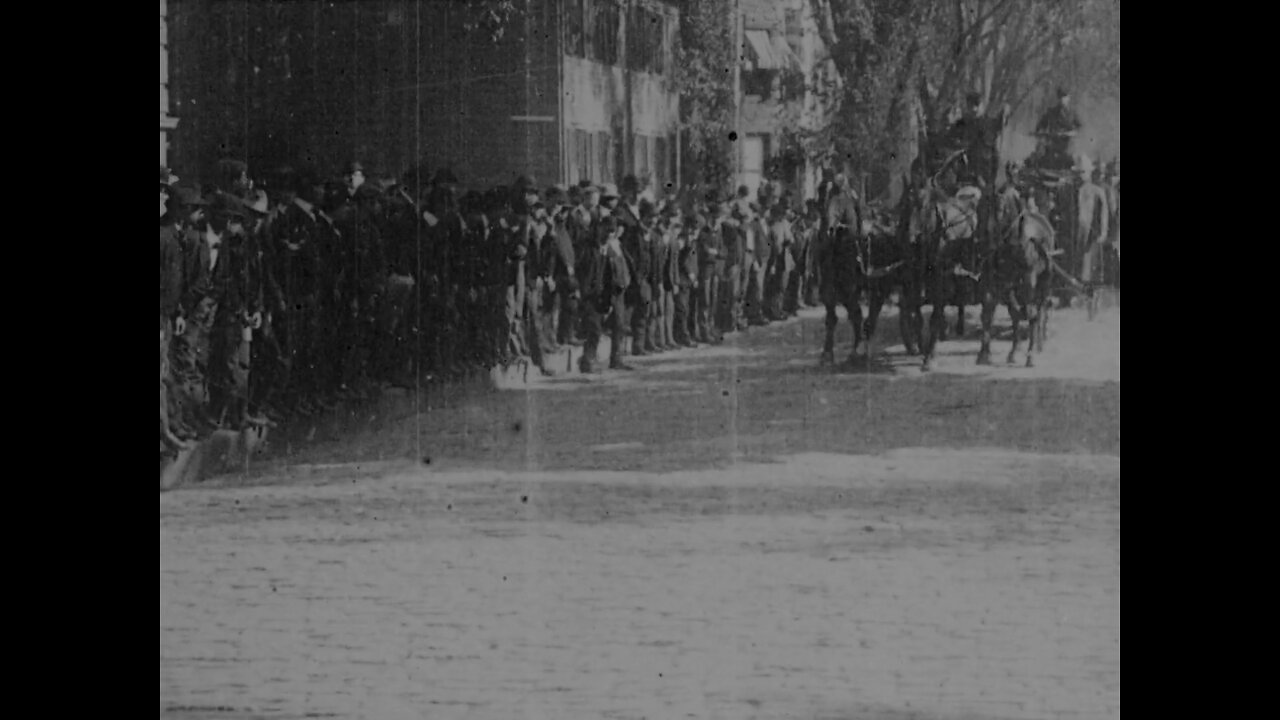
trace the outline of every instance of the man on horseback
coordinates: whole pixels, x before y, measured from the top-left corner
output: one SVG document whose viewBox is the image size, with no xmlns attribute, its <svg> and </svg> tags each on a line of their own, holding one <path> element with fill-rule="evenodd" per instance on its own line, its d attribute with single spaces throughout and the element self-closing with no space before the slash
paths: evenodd
<svg viewBox="0 0 1280 720">
<path fill-rule="evenodd" d="M 980 93 L 971 92 L 967 94 L 961 117 L 950 128 L 943 140 L 942 146 L 948 153 L 963 152 L 962 160 L 957 169 L 957 180 L 961 186 L 975 186 L 989 193 L 996 174 L 996 139 L 1004 124 L 1004 112 L 993 119 L 981 116 L 982 97 Z"/>
</svg>

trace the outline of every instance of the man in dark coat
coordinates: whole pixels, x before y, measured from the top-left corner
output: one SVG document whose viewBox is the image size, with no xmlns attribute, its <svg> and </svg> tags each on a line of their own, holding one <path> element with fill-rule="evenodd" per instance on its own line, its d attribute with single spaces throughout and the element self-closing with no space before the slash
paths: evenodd
<svg viewBox="0 0 1280 720">
<path fill-rule="evenodd" d="M 376 189 L 365 183 L 364 170 L 360 163 L 349 163 L 344 172 L 346 195 L 336 203 L 331 215 L 340 239 L 344 261 L 339 265 L 345 352 L 342 356 L 340 398 L 356 400 L 368 397 L 370 389 L 367 384 L 371 377 L 370 359 L 380 356 L 386 344 L 377 332 L 381 302 L 385 294 L 388 275 L 382 235 L 381 200 Z"/>
<path fill-rule="evenodd" d="M 255 280 L 258 274 L 256 267 L 257 255 L 247 232 L 248 213 L 242 201 L 235 195 L 223 194 L 215 202 L 215 211 L 226 214 L 226 230 L 222 244 L 223 251 L 219 264 L 224 271 L 211 273 L 211 290 L 217 306 L 214 318 L 210 350 L 210 383 L 212 414 L 221 426 L 237 429 L 250 425 L 264 425 L 265 420 L 248 412 L 252 330 L 261 326 L 261 294 Z"/>
<path fill-rule="evenodd" d="M 1070 171 L 1075 164 L 1069 150 L 1070 143 L 1081 127 L 1080 121 L 1074 110 L 1070 106 L 1070 96 L 1065 89 L 1059 88 L 1056 94 L 1057 102 L 1046 111 L 1037 124 L 1036 133 L 1039 142 L 1035 164 L 1045 168 L 1065 172 Z"/>
<path fill-rule="evenodd" d="M 632 367 L 623 362 L 623 343 L 626 330 L 625 305 L 625 295 L 632 286 L 631 267 L 624 252 L 621 241 L 624 228 L 611 216 L 607 216 L 601 223 L 601 233 L 604 239 L 604 273 L 602 303 L 607 302 L 607 306 L 601 307 L 601 312 L 606 314 L 606 325 L 610 329 L 612 340 L 610 359 L 610 369 L 632 370 Z"/>
<path fill-rule="evenodd" d="M 230 274 L 223 244 L 227 234 L 231 208 L 228 197 L 219 193 L 206 218 L 200 220 L 187 230 L 183 239 L 183 290 L 181 296 L 182 312 L 185 322 L 184 333 L 175 337 L 173 352 L 173 372 L 179 389 L 182 417 L 203 435 L 218 428 L 218 423 L 209 413 L 209 393 L 212 368 L 210 355 L 219 303 Z"/>
<path fill-rule="evenodd" d="M 547 189 L 545 196 L 551 229 L 554 252 L 552 267 L 552 277 L 555 282 L 555 302 L 554 311 L 556 340 L 558 344 L 580 346 L 576 330 L 578 284 L 576 278 L 576 254 L 580 245 L 573 238 L 570 199 L 568 189 L 558 185 Z"/>
<path fill-rule="evenodd" d="M 576 262 L 575 274 L 578 283 L 580 320 L 583 336 L 583 353 L 579 361 L 579 369 L 584 373 L 598 372 L 596 367 L 599 341 L 602 333 L 602 315 L 607 314 L 612 301 L 605 291 L 605 258 L 603 244 L 605 233 L 612 233 L 616 227 L 616 220 L 593 227 L 584 235 L 584 240 L 575 258 Z"/>
<path fill-rule="evenodd" d="M 697 248 L 699 271 L 697 283 L 699 294 L 697 300 L 697 341 L 706 344 L 719 344 L 722 339 L 717 317 L 721 302 L 721 280 L 726 271 L 724 223 L 727 219 L 727 207 L 715 198 L 706 203 L 712 216 L 708 223 L 700 227 L 697 238 Z"/>
<path fill-rule="evenodd" d="M 159 289 L 160 371 L 160 441 L 170 450 L 181 450 L 188 446 L 185 441 L 195 436 L 189 429 L 182 427 L 171 407 L 170 393 L 173 383 L 170 367 L 170 349 L 175 327 L 180 331 L 186 330 L 181 310 L 182 272 L 183 264 L 182 247 L 178 237 L 177 222 L 179 203 L 172 185 L 178 179 L 162 166 L 160 188 Z"/>
<path fill-rule="evenodd" d="M 622 228 L 621 247 L 629 266 L 631 285 L 627 292 L 626 303 L 631 334 L 631 355 L 644 356 L 654 351 L 648 335 L 649 314 L 652 297 L 651 276 L 652 257 L 646 229 L 642 224 L 638 180 L 634 175 L 628 175 L 623 180 L 620 191 L 622 196 L 617 208 L 617 219 Z"/>
<path fill-rule="evenodd" d="M 693 337 L 697 333 L 693 320 L 693 299 L 697 284 L 698 264 L 697 250 L 692 241 L 697 231 L 694 218 L 690 218 L 687 225 L 682 219 L 675 229 L 670 274 L 672 286 L 672 339 L 679 346 L 694 347 Z"/>
</svg>

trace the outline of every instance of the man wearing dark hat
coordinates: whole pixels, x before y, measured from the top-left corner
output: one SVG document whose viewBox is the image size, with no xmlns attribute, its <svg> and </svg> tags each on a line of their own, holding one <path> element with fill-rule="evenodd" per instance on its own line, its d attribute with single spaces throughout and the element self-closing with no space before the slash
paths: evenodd
<svg viewBox="0 0 1280 720">
<path fill-rule="evenodd" d="M 679 265 L 677 237 L 681 231 L 679 213 L 671 197 L 661 208 L 659 224 L 659 240 L 655 245 L 658 249 L 656 264 L 658 276 L 657 286 L 661 294 L 659 338 L 661 349 L 675 349 L 680 347 L 675 338 L 675 293 L 679 286 Z"/>
<path fill-rule="evenodd" d="M 523 304 L 518 302 L 518 291 L 523 282 L 519 254 L 524 250 L 516 240 L 516 229 L 512 224 L 514 216 L 512 204 L 513 188 L 501 186 L 489 189 L 485 195 L 485 240 L 479 250 L 478 267 L 483 279 L 480 286 L 484 288 L 485 304 L 478 314 L 485 319 L 486 336 L 482 353 L 485 366 L 505 365 L 521 355 L 527 355 L 527 348 L 523 346 L 523 331 L 516 319 Z"/>
<path fill-rule="evenodd" d="M 366 183 L 364 169 L 360 162 L 351 162 L 343 169 L 346 195 L 334 210 L 332 217 L 340 239 L 341 269 L 342 332 L 347 351 L 341 361 L 339 396 L 345 399 L 358 400 L 367 398 L 372 391 L 369 381 L 374 378 L 370 363 L 373 358 L 383 357 L 390 339 L 379 334 L 379 318 L 389 276 L 383 237 L 382 206 L 377 189 Z"/>
<path fill-rule="evenodd" d="M 745 270 L 748 266 L 746 255 L 746 236 L 747 208 L 745 204 L 737 200 L 722 208 L 719 225 L 723 238 L 724 267 L 720 282 L 721 301 L 717 311 L 719 328 L 726 333 L 745 330 L 748 325 L 743 311 Z"/>
<path fill-rule="evenodd" d="M 279 214 L 265 190 L 258 188 L 250 191 L 250 198 L 245 204 L 247 221 L 245 241 L 246 245 L 249 295 L 256 299 L 255 315 L 251 315 L 250 362 L 247 414 L 249 423 L 273 425 L 281 418 L 270 404 L 275 390 L 282 386 L 280 370 L 283 356 L 272 326 L 272 309 L 276 305 L 275 293 L 279 291 L 271 275 L 270 241 L 271 229 Z"/>
<path fill-rule="evenodd" d="M 625 255 L 621 242 L 624 229 L 617 219 L 608 215 L 601 223 L 601 234 L 604 240 L 604 275 L 602 300 L 607 301 L 607 307 L 601 307 L 601 313 L 608 312 L 606 323 L 612 338 L 610 358 L 610 369 L 633 370 L 633 368 L 623 362 L 623 345 L 626 333 L 625 294 L 633 284 L 630 264 Z"/>
<path fill-rule="evenodd" d="M 785 319 L 786 315 L 783 309 L 783 297 L 787 282 L 795 267 L 792 252 L 794 241 L 793 227 L 787 216 L 787 208 L 779 202 L 770 208 L 766 245 L 769 255 L 764 261 L 765 268 L 764 279 L 765 288 L 764 297 L 764 311 L 767 319 L 777 321 Z"/>
<path fill-rule="evenodd" d="M 276 206 L 271 219 L 264 229 L 264 305 L 266 309 L 264 342 L 255 343 L 255 348 L 269 348 L 272 359 L 257 363 L 260 370 L 267 364 L 270 368 L 267 373 L 254 373 L 261 380 L 271 379 L 267 389 L 259 397 L 259 402 L 267 406 L 268 417 L 280 410 L 289 413 L 300 409 L 303 386 L 310 386 L 309 358 L 312 345 L 312 329 L 315 316 L 316 293 L 314 289 L 316 278 L 314 237 L 316 220 L 314 206 L 304 198 L 313 197 L 312 182 L 303 173 L 290 171 L 280 173 Z"/>
<path fill-rule="evenodd" d="M 607 293 L 605 284 L 606 264 L 604 244 L 607 234 L 612 234 L 616 229 L 616 220 L 608 220 L 593 228 L 576 255 L 575 275 L 578 281 L 580 319 L 583 336 L 583 353 L 579 361 L 579 370 L 584 373 L 593 373 L 598 371 L 596 367 L 599 341 L 602 333 L 602 316 L 607 315 L 612 307 L 611 293 Z"/>
<path fill-rule="evenodd" d="M 674 281 L 673 296 L 673 339 L 680 346 L 693 347 L 697 329 L 694 314 L 699 269 L 698 264 L 698 249 L 695 242 L 705 222 L 701 216 L 691 216 L 687 222 L 677 229 L 675 244 L 675 258 L 672 272 Z"/>
<path fill-rule="evenodd" d="M 216 309 L 213 322 L 213 334 L 210 344 L 210 384 L 212 414 L 222 426 L 235 428 L 265 424 L 265 419 L 251 414 L 248 405 L 252 331 L 261 327 L 261 294 L 256 284 L 256 252 L 249 239 L 247 226 L 249 213 L 241 198 L 226 192 L 215 201 L 215 213 L 226 213 L 226 229 L 221 246 L 222 252 L 218 263 L 225 271 L 211 274 Z"/>
<path fill-rule="evenodd" d="M 1064 88 L 1057 88 L 1056 101 L 1042 116 L 1036 126 L 1036 133 L 1039 142 L 1036 153 L 1038 157 L 1037 164 L 1048 169 L 1063 171 L 1069 171 L 1074 163 L 1069 150 L 1070 143 L 1081 127 L 1080 121 L 1074 110 L 1070 106 L 1070 95 Z"/>
<path fill-rule="evenodd" d="M 637 252 L 636 272 L 642 276 L 642 296 L 643 322 L 640 327 L 643 338 L 643 348 L 646 353 L 657 353 L 661 348 L 661 336 L 660 331 L 662 300 L 661 261 L 662 244 L 657 222 L 656 206 L 647 199 L 640 199 L 639 206 L 640 232 L 639 234 L 640 246 Z M 643 287 L 648 289 L 648 303 L 643 301 Z"/>
<path fill-rule="evenodd" d="M 754 205 L 751 209 L 745 225 L 746 229 L 745 235 L 747 252 L 744 261 L 744 299 L 743 306 L 744 314 L 749 324 L 755 326 L 764 326 L 771 318 L 767 309 L 771 296 L 769 276 L 772 265 L 773 248 L 771 243 L 770 230 L 771 225 L 767 216 L 767 205 Z M 771 202 L 771 197 L 766 194 L 765 203 Z"/>
<path fill-rule="evenodd" d="M 523 259 L 525 327 L 532 360 L 544 376 L 555 374 L 545 361 L 547 355 L 556 351 L 553 334 L 549 329 L 547 308 L 552 304 L 547 299 L 553 296 L 555 281 L 553 276 L 557 251 L 554 239 L 550 233 L 550 221 L 545 206 L 537 196 L 536 189 L 526 188 L 527 215 L 521 216 L 519 241 L 526 249 Z"/>
<path fill-rule="evenodd" d="M 170 367 L 170 349 L 175 327 L 184 330 L 180 302 L 183 278 L 182 246 L 178 239 L 177 220 L 179 203 L 172 184 L 178 180 L 166 167 L 160 167 L 160 232 L 159 285 L 160 297 L 159 318 L 160 340 L 160 440 L 169 450 L 180 450 L 188 447 L 185 440 L 195 436 L 189 429 L 181 427 L 176 413 L 172 412 L 172 401 L 170 395 L 173 383 Z"/>
<path fill-rule="evenodd" d="M 726 271 L 724 228 L 728 213 L 727 206 L 717 198 L 711 197 L 707 203 L 708 211 L 712 213 L 711 220 L 699 230 L 697 245 L 699 265 L 697 308 L 697 341 L 706 344 L 719 344 L 722 339 L 717 320 L 717 313 L 721 302 L 720 291 L 722 279 Z"/>
<path fill-rule="evenodd" d="M 642 227 L 638 195 L 640 187 L 635 176 L 629 175 L 623 179 L 621 187 L 621 200 L 618 204 L 615 215 L 622 230 L 621 247 L 629 266 L 631 283 L 626 294 L 626 326 L 630 329 L 631 355 L 643 356 L 651 352 L 652 345 L 648 342 L 647 327 L 651 297 L 651 252 L 646 239 L 647 231 Z M 614 194 L 610 189 L 605 194 Z"/>
<path fill-rule="evenodd" d="M 246 198 L 253 188 L 253 183 L 249 177 L 247 164 L 243 161 L 226 158 L 217 162 L 217 187 L 221 190 L 242 199 Z"/>
<path fill-rule="evenodd" d="M 383 223 L 382 237 L 388 272 L 385 292 L 379 307 L 377 323 L 377 336 L 381 345 L 374 359 L 374 374 L 380 380 L 393 386 L 406 388 L 414 386 L 414 377 L 409 375 L 410 362 L 416 359 L 417 344 L 411 342 L 412 321 L 419 316 L 415 295 L 422 257 L 433 255 L 435 235 L 433 228 L 440 221 L 430 210 L 422 207 L 419 200 L 428 193 L 425 185 L 419 183 L 419 174 L 416 170 L 413 176 L 387 194 L 381 219 Z M 429 289 L 417 295 L 424 300 L 433 292 Z M 434 313 L 425 317 L 435 319 Z"/>
<path fill-rule="evenodd" d="M 193 424 L 198 432 L 207 433 L 218 427 L 218 421 L 209 415 L 210 385 L 219 386 L 224 379 L 210 360 L 215 322 L 221 301 L 231 276 L 224 243 L 234 216 L 243 216 L 243 210 L 236 208 L 230 195 L 218 192 L 211 203 L 207 219 L 191 229 L 184 241 L 184 285 L 182 298 L 185 332 L 175 338 L 173 354 L 173 371 L 179 385 L 183 419 Z"/>
<path fill-rule="evenodd" d="M 576 277 L 577 254 L 580 250 L 580 243 L 574 240 L 572 227 L 570 189 L 559 184 L 546 189 L 545 196 L 555 253 L 553 257 L 552 276 L 555 282 L 555 303 L 553 313 L 555 320 L 555 338 L 559 345 L 581 345 L 581 341 L 577 339 L 576 323 L 579 313 L 577 306 L 578 284 Z"/>
</svg>

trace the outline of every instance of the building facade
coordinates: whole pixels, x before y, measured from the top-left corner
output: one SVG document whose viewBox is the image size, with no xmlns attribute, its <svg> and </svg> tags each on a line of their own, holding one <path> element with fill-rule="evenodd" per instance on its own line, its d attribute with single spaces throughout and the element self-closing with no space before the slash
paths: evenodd
<svg viewBox="0 0 1280 720">
<path fill-rule="evenodd" d="M 675 176 L 678 97 L 668 80 L 679 17 L 674 4 L 649 0 L 523 0 L 499 37 L 470 26 L 475 14 L 463 0 L 393 0 L 225 3 L 214 0 L 171 0 L 169 16 L 173 76 L 170 88 L 184 128 L 171 153 L 179 174 L 201 178 L 223 157 L 246 159 L 253 169 L 286 164 L 332 172 L 348 159 L 360 159 L 376 176 L 394 178 L 421 159 L 432 169 L 449 165 L 469 188 L 509 183 L 518 175 L 529 175 L 540 184 L 578 181 L 617 182 L 624 174 L 648 175 L 658 188 Z"/>
<path fill-rule="evenodd" d="M 169 134 L 177 128 L 177 119 L 170 115 L 169 82 L 168 22 L 167 24 L 168 8 L 167 0 L 160 0 L 160 165 L 167 165 L 169 160 Z"/>
<path fill-rule="evenodd" d="M 742 43 L 740 77 L 740 126 L 743 140 L 739 145 L 737 184 L 744 185 L 754 194 L 765 181 L 773 181 L 808 198 L 815 190 L 824 160 L 814 135 L 827 124 L 834 109 L 832 99 L 839 95 L 831 89 L 840 82 L 819 35 L 811 4 L 806 0 L 738 0 L 738 33 Z"/>
</svg>

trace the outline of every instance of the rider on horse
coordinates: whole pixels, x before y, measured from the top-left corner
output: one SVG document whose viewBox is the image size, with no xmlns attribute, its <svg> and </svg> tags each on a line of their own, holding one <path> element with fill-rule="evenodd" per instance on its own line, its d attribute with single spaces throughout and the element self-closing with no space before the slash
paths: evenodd
<svg viewBox="0 0 1280 720">
<path fill-rule="evenodd" d="M 942 147 L 949 155 L 959 152 L 963 153 L 962 160 L 957 169 L 957 180 L 961 186 L 973 186 L 989 192 L 995 177 L 998 160 L 996 142 L 1004 123 L 1003 114 L 993 119 L 981 116 L 982 96 L 976 92 L 967 93 L 961 117 L 955 122 L 943 138 Z"/>
</svg>

